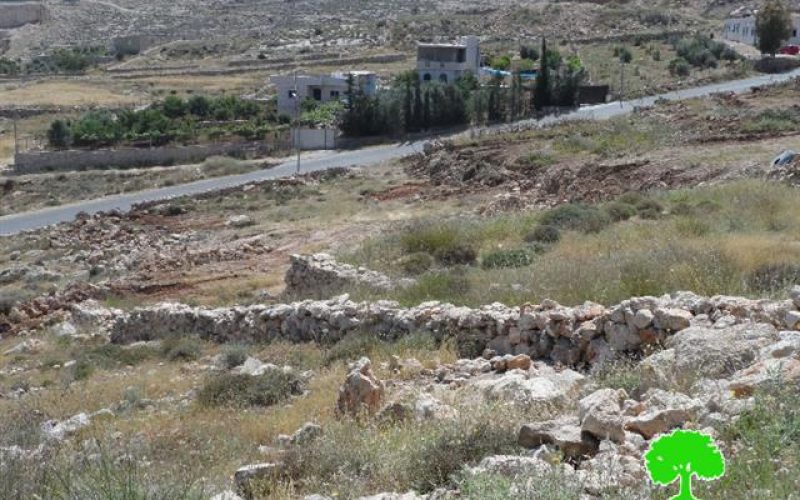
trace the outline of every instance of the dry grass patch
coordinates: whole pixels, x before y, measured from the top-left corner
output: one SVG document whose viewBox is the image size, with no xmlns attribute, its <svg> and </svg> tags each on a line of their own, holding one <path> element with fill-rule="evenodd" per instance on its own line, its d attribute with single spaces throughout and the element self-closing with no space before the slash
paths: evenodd
<svg viewBox="0 0 800 500">
<path fill-rule="evenodd" d="M 136 104 L 141 102 L 141 96 L 133 93 L 121 91 L 108 84 L 84 80 L 80 81 L 64 80 L 44 80 L 21 83 L 5 84 L 0 87 L 0 105 L 31 105 L 86 106 L 90 105 L 109 106 L 124 106 Z"/>
</svg>

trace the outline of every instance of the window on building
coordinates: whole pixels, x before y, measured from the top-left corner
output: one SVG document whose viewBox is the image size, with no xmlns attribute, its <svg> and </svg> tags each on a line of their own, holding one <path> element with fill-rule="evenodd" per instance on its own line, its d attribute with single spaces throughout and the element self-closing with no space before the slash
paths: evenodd
<svg viewBox="0 0 800 500">
<path fill-rule="evenodd" d="M 318 88 L 314 88 L 316 89 L 313 89 L 313 98 L 318 101 L 321 101 L 322 99 L 322 90 Z"/>
<path fill-rule="evenodd" d="M 430 73 L 425 73 L 423 76 L 423 80 L 425 81 L 429 81 L 431 80 L 431 76 Z"/>
<path fill-rule="evenodd" d="M 330 93 L 330 98 L 333 99 L 338 99 L 340 96 L 340 92 L 337 90 L 331 90 Z"/>
<path fill-rule="evenodd" d="M 447 75 L 443 73 L 439 76 L 439 80 L 443 83 L 447 83 L 448 79 Z"/>
</svg>

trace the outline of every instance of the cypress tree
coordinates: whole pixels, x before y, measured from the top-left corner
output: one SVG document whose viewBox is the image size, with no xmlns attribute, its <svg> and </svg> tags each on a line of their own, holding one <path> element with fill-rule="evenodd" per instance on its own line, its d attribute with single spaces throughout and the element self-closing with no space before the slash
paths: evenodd
<svg viewBox="0 0 800 500">
<path fill-rule="evenodd" d="M 420 81 L 419 79 L 416 79 L 414 85 L 414 101 L 412 127 L 413 130 L 419 130 L 421 124 L 423 112 L 422 93 Z"/>
<path fill-rule="evenodd" d="M 430 90 L 426 89 L 424 97 L 423 125 L 424 130 L 429 130 L 431 127 L 431 101 Z"/>
<path fill-rule="evenodd" d="M 537 76 L 534 97 L 534 106 L 536 110 L 540 110 L 550 105 L 551 104 L 550 87 L 549 68 L 547 64 L 547 49 L 546 40 L 543 36 L 539 70 Z"/>
<path fill-rule="evenodd" d="M 403 113 L 403 120 L 404 130 L 407 132 L 411 131 L 413 126 L 412 105 L 412 90 L 410 81 L 406 80 L 404 83 L 404 90 Z"/>
</svg>

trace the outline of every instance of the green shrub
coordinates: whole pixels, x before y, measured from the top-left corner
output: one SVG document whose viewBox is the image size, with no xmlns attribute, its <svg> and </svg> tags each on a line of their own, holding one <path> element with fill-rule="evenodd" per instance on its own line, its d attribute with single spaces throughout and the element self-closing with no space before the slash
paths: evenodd
<svg viewBox="0 0 800 500">
<path fill-rule="evenodd" d="M 525 249 L 512 249 L 508 250 L 501 250 L 490 253 L 483 257 L 481 264 L 483 268 L 487 269 L 498 268 L 509 268 L 524 267 L 530 265 L 533 260 L 530 250 Z"/>
<path fill-rule="evenodd" d="M 161 355 L 169 361 L 192 361 L 198 359 L 201 353 L 201 347 L 200 343 L 196 338 L 186 337 L 171 337 L 162 341 L 161 350 Z"/>
<path fill-rule="evenodd" d="M 701 498 L 736 498 L 743 491 L 763 491 L 768 498 L 792 498 L 797 493 L 797 479 L 800 475 L 800 449 L 796 444 L 800 438 L 800 400 L 797 385 L 785 384 L 779 379 L 764 389 L 756 392 L 754 407 L 743 412 L 735 422 L 727 428 L 722 428 L 721 437 L 728 445 L 728 449 L 736 449 L 737 453 L 727 456 L 726 473 L 720 480 L 708 483 L 698 482 L 694 492 Z"/>
<path fill-rule="evenodd" d="M 630 191 L 623 194 L 618 197 L 614 201 L 630 205 L 636 206 L 645 200 L 646 198 L 643 194 L 637 191 Z"/>
<path fill-rule="evenodd" d="M 428 492 L 449 483 L 452 475 L 460 471 L 465 464 L 475 464 L 485 457 L 516 449 L 516 433 L 504 428 L 483 424 L 462 427 L 457 425 L 447 426 L 431 439 L 423 442 L 422 449 L 417 452 L 416 460 L 421 466 L 414 476 L 413 489 L 422 492 Z"/>
<path fill-rule="evenodd" d="M 134 366 L 153 358 L 157 355 L 157 351 L 153 347 L 147 346 L 141 346 L 129 347 L 111 343 L 98 346 L 88 347 L 82 347 L 74 353 L 79 360 L 84 360 L 94 366 L 106 369 L 117 368 L 121 366 Z"/>
<path fill-rule="evenodd" d="M 583 497 L 583 488 L 581 484 L 554 469 L 552 472 L 539 475 L 527 475 L 517 478 L 510 478 L 502 475 L 488 474 L 463 474 L 457 482 L 460 498 L 467 500 L 504 500 L 510 498 L 523 498 L 527 500 L 571 500 Z"/>
<path fill-rule="evenodd" d="M 460 232 L 450 226 L 429 224 L 408 229 L 405 233 L 401 235 L 401 245 L 405 253 L 426 252 L 431 253 L 435 251 L 440 247 L 449 246 L 460 240 Z"/>
<path fill-rule="evenodd" d="M 688 77 L 691 71 L 691 67 L 689 63 L 682 57 L 678 57 L 671 60 L 668 67 L 670 72 L 673 76 Z"/>
<path fill-rule="evenodd" d="M 406 274 L 419 275 L 429 270 L 434 265 L 434 260 L 431 255 L 425 252 L 416 252 L 403 257 L 400 261 L 400 266 Z"/>
<path fill-rule="evenodd" d="M 800 113 L 793 109 L 767 109 L 747 121 L 743 126 L 743 130 L 747 132 L 759 133 L 763 133 L 767 132 L 774 133 L 797 130 L 800 126 Z"/>
<path fill-rule="evenodd" d="M 171 95 L 166 97 L 162 104 L 163 111 L 166 116 L 170 118 L 178 118 L 184 116 L 187 110 L 187 104 L 183 99 L 175 95 Z"/>
<path fill-rule="evenodd" d="M 84 358 L 75 361 L 77 362 L 71 367 L 71 378 L 76 381 L 88 379 L 95 371 L 95 367 L 92 365 L 90 360 Z"/>
<path fill-rule="evenodd" d="M 240 345 L 231 345 L 226 347 L 222 353 L 224 366 L 228 369 L 232 369 L 241 365 L 248 359 L 248 350 L 246 346 Z"/>
<path fill-rule="evenodd" d="M 697 214 L 697 208 L 693 205 L 684 201 L 680 201 L 672 205 L 669 211 L 670 215 L 685 216 L 691 216 Z"/>
<path fill-rule="evenodd" d="M 174 203 L 168 203 L 160 208 L 159 213 L 164 216 L 169 216 L 169 217 L 181 215 L 186 213 L 186 209 L 181 205 Z"/>
<path fill-rule="evenodd" d="M 575 230 L 588 233 L 598 232 L 609 225 L 612 219 L 603 211 L 596 207 L 577 203 L 570 203 L 550 210 L 541 217 L 540 222 L 543 225 L 550 225 L 565 229 Z"/>
<path fill-rule="evenodd" d="M 618 201 L 614 201 L 604 206 L 605 211 L 613 221 L 624 221 L 636 215 L 637 209 L 632 205 Z"/>
<path fill-rule="evenodd" d="M 769 293 L 783 290 L 795 284 L 800 284 L 800 265 L 783 263 L 777 264 L 769 264 L 763 265 L 757 268 L 749 274 L 746 280 L 749 288 L 756 292 L 765 292 Z"/>
<path fill-rule="evenodd" d="M 259 376 L 225 373 L 212 376 L 207 380 L 198 393 L 198 402 L 202 405 L 208 407 L 216 407 L 225 406 L 229 407 L 270 406 L 283 402 L 293 395 L 298 395 L 302 393 L 302 382 L 293 372 L 286 373 L 281 370 L 270 370 Z"/>
<path fill-rule="evenodd" d="M 675 223 L 676 228 L 681 235 L 695 237 L 700 237 L 707 234 L 712 230 L 711 226 L 707 221 L 695 216 L 685 216 L 677 219 Z"/>
<path fill-rule="evenodd" d="M 549 153 L 538 151 L 537 152 L 533 152 L 526 156 L 520 159 L 520 163 L 525 166 L 537 170 L 544 169 L 556 163 L 556 160 Z"/>
<path fill-rule="evenodd" d="M 342 362 L 348 363 L 354 361 L 367 354 L 378 345 L 380 341 L 375 333 L 367 331 L 355 331 L 348 334 L 325 350 L 323 358 L 323 365 L 328 366 L 335 363 Z"/>
<path fill-rule="evenodd" d="M 699 68 L 714 68 L 718 66 L 718 60 L 721 58 L 730 58 L 730 54 L 726 52 L 726 45 L 707 36 L 697 34 L 691 37 L 687 37 L 679 40 L 675 45 L 675 49 L 679 57 L 687 63 Z"/>
<path fill-rule="evenodd" d="M 440 263 L 447 266 L 460 265 L 469 265 L 474 264 L 477 258 L 477 253 L 471 245 L 463 243 L 459 243 L 451 246 L 443 247 L 438 248 L 434 253 L 435 259 Z"/>
<path fill-rule="evenodd" d="M 451 485 L 463 467 L 477 464 L 480 460 L 489 455 L 517 452 L 516 440 L 519 421 L 512 410 L 464 410 L 455 420 L 418 422 L 412 421 L 389 426 L 370 423 L 366 424 L 345 420 L 328 424 L 323 435 L 314 442 L 314 446 L 299 446 L 288 449 L 284 461 L 286 474 L 297 484 L 303 484 L 310 491 L 347 491 L 350 498 L 385 490 L 429 492 L 438 487 Z"/>
<path fill-rule="evenodd" d="M 470 264 L 477 258 L 477 254 L 467 241 L 467 237 L 463 231 L 452 225 L 436 224 L 429 224 L 407 230 L 401 237 L 401 243 L 404 253 L 410 254 L 424 252 L 434 256 L 436 260 L 445 265 Z"/>
<path fill-rule="evenodd" d="M 551 225 L 539 225 L 523 238 L 526 242 L 535 243 L 543 243 L 547 244 L 551 243 L 555 243 L 559 241 L 561 236 L 558 227 Z"/>
<path fill-rule="evenodd" d="M 640 218 L 645 219 L 656 219 L 660 218 L 665 208 L 660 203 L 655 200 L 649 199 L 644 199 L 636 205 L 637 212 Z"/>
<path fill-rule="evenodd" d="M 426 274 L 420 277 L 415 284 L 401 291 L 399 294 L 398 300 L 405 305 L 417 305 L 422 302 L 430 300 L 457 301 L 459 297 L 465 296 L 469 291 L 470 285 L 466 275 L 462 270 L 456 271 L 444 272 L 437 272 Z"/>
</svg>

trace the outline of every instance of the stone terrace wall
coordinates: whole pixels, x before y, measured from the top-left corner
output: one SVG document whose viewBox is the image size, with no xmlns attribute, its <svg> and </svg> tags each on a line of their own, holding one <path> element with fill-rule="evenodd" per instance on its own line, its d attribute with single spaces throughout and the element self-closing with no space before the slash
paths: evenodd
<svg viewBox="0 0 800 500">
<path fill-rule="evenodd" d="M 124 343 L 183 335 L 193 335 L 219 342 L 287 340 L 295 342 L 339 340 L 350 331 L 373 332 L 386 338 L 396 338 L 412 332 L 429 332 L 437 338 L 453 337 L 463 355 L 478 355 L 487 347 L 501 354 L 524 354 L 571 366 L 590 365 L 613 357 L 618 353 L 642 353 L 672 334 L 693 325 L 723 328 L 735 324 L 753 321 L 768 323 L 780 328 L 794 329 L 800 322 L 800 287 L 793 292 L 793 300 L 777 301 L 761 301 L 727 296 L 703 297 L 686 292 L 660 297 L 633 298 L 611 308 L 589 302 L 577 307 L 566 307 L 548 300 L 539 305 L 510 308 L 499 303 L 474 309 L 435 302 L 425 303 L 410 309 L 400 308 L 395 302 L 354 303 L 346 296 L 324 301 L 306 301 L 289 304 L 211 309 L 168 303 L 137 309 L 119 318 L 112 329 L 111 342 Z"/>
<path fill-rule="evenodd" d="M 192 163 L 202 161 L 211 156 L 262 156 L 274 152 L 279 145 L 262 142 L 248 142 L 244 143 L 225 143 L 202 145 L 115 149 L 50 151 L 20 153 L 15 156 L 14 172 L 18 174 L 27 174 L 48 171 L 56 171 L 109 168 L 111 167 L 126 168 Z"/>
<path fill-rule="evenodd" d="M 37 23 L 43 21 L 45 16 L 45 8 L 42 4 L 33 2 L 15 3 L 0 2 L 0 29 L 7 29 L 14 28 L 31 23 Z"/>
<path fill-rule="evenodd" d="M 324 253 L 319 253 L 312 255 L 290 255 L 290 266 L 285 276 L 286 289 L 285 294 L 291 297 L 320 297 L 324 295 L 331 296 L 330 291 L 339 292 L 344 289 L 361 286 L 379 290 L 392 290 L 396 285 L 387 275 L 361 267 L 337 263 L 332 256 Z"/>
</svg>

